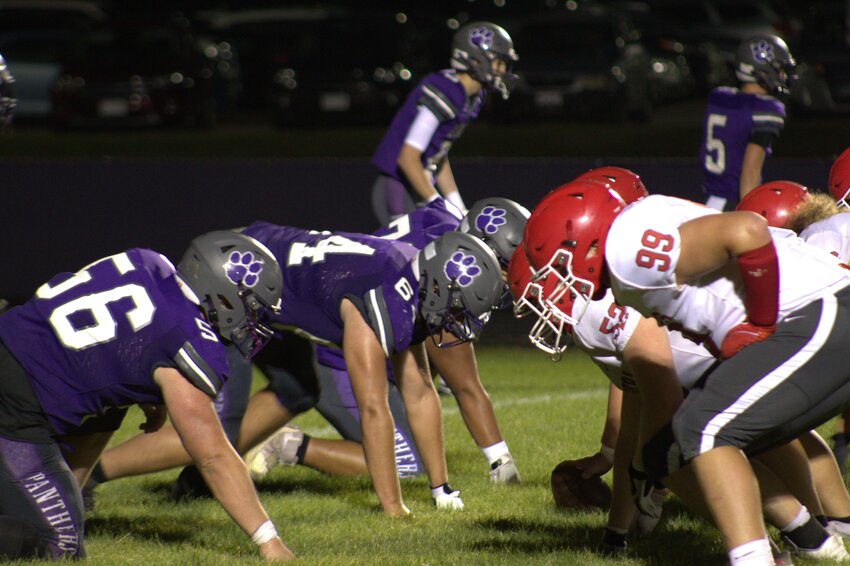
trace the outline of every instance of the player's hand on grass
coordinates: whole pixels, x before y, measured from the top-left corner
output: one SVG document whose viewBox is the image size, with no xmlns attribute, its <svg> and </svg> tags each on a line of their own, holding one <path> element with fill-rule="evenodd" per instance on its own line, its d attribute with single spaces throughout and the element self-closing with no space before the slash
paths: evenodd
<svg viewBox="0 0 850 566">
<path fill-rule="evenodd" d="M 463 509 L 464 505 L 460 497 L 460 490 L 455 490 L 447 483 L 441 485 L 431 489 L 431 494 L 437 509 L 459 510 Z"/>
<path fill-rule="evenodd" d="M 283 562 L 293 560 L 297 558 L 295 554 L 285 545 L 278 536 L 258 547 L 261 555 L 266 561 L 275 562 Z"/>
<path fill-rule="evenodd" d="M 631 493 L 634 502 L 640 514 L 645 517 L 648 522 L 655 521 L 655 524 L 660 519 L 662 511 L 663 495 L 661 498 L 653 497 L 654 489 L 652 483 L 648 481 L 645 471 L 637 469 L 632 463 L 629 468 L 629 473 Z"/>
<path fill-rule="evenodd" d="M 605 456 L 600 453 L 602 452 L 597 452 L 596 454 L 574 461 L 574 466 L 582 471 L 582 477 L 586 479 L 596 476 L 603 476 L 611 469 L 612 465 Z"/>
</svg>

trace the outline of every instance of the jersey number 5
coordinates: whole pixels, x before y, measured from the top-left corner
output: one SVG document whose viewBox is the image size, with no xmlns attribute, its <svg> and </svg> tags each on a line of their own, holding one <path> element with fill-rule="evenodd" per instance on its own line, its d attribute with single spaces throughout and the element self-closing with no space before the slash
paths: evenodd
<svg viewBox="0 0 850 566">
<path fill-rule="evenodd" d="M 717 175 L 723 174 L 726 168 L 725 157 L 725 147 L 722 140 L 715 136 L 715 128 L 722 128 L 726 126 L 728 116 L 720 114 L 709 114 L 707 121 L 706 136 L 706 150 L 704 167 L 710 172 Z"/>
<path fill-rule="evenodd" d="M 642 248 L 637 252 L 635 260 L 638 266 L 644 268 L 655 268 L 661 272 L 665 272 L 669 269 L 671 260 L 670 259 L 669 253 L 673 248 L 673 237 L 650 229 L 645 231 L 641 239 Z"/>
</svg>

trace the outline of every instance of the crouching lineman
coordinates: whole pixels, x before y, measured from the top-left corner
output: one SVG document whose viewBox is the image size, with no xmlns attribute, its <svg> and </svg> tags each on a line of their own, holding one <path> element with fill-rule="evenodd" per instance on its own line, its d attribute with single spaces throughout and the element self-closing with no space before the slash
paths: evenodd
<svg viewBox="0 0 850 566">
<path fill-rule="evenodd" d="M 264 559 L 289 560 L 295 555 L 284 545 L 259 501 L 243 462 L 227 441 L 210 400 L 216 396 L 229 374 L 224 344 L 232 344 L 251 356 L 262 344 L 269 331 L 258 322 L 263 312 L 278 310 L 282 285 L 280 270 L 271 252 L 252 238 L 228 232 L 213 232 L 195 239 L 176 270 L 164 256 L 147 249 L 132 249 L 94 262 L 75 274 L 62 273 L 40 287 L 30 301 L 0 316 L 0 556 L 13 559 L 38 556 L 50 558 L 85 557 L 83 509 L 80 489 L 108 440 L 121 423 L 127 406 L 140 403 L 147 415 L 145 430 L 154 431 L 162 425 L 167 411 L 185 449 L 194 459 L 221 505 L 258 546 Z"/>
<path fill-rule="evenodd" d="M 850 322 L 850 276 L 833 257 L 791 236 L 771 235 L 764 220 L 752 214 L 737 212 L 720 214 L 693 203 L 662 196 L 650 196 L 627 207 L 616 193 L 588 185 L 567 193 L 549 211 L 540 211 L 539 219 L 550 216 L 560 228 L 557 238 L 535 233 L 533 214 L 527 226 L 525 244 L 531 265 L 537 270 L 555 259 L 565 293 L 574 293 L 587 302 L 611 287 L 619 304 L 633 308 L 701 343 L 725 361 L 694 387 L 674 415 L 671 426 L 660 430 L 644 444 L 642 454 L 650 482 L 662 479 L 676 492 L 683 490 L 668 476 L 675 469 L 675 448 L 691 465 L 713 519 L 723 535 L 732 564 L 772 564 L 771 550 L 766 537 L 753 471 L 741 450 L 756 454 L 782 444 L 825 421 L 850 400 L 847 371 L 830 362 L 847 348 L 847 326 Z"/>
</svg>

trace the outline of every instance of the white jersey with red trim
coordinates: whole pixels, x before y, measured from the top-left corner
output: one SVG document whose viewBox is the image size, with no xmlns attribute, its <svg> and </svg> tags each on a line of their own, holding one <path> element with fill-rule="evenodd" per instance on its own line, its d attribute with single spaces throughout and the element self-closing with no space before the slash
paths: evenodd
<svg viewBox="0 0 850 566">
<path fill-rule="evenodd" d="M 646 316 L 652 316 L 716 353 L 728 330 L 745 320 L 746 313 L 742 298 L 744 292 L 736 262 L 732 261 L 690 284 L 678 285 L 674 276 L 681 252 L 679 226 L 690 220 L 718 212 L 699 204 L 672 197 L 653 195 L 629 205 L 614 221 L 607 237 L 605 253 L 613 291 L 619 303 L 633 307 Z M 840 268 L 838 258 L 805 242 L 790 231 L 781 229 L 771 229 L 779 264 L 780 299 L 778 320 L 821 297 L 834 292 L 850 284 L 850 271 Z"/>
<path fill-rule="evenodd" d="M 602 299 L 591 302 L 580 321 L 573 329 L 573 337 L 577 346 L 589 355 L 614 385 L 625 391 L 636 392 L 637 388 L 629 368 L 623 364 L 623 353 L 637 326 L 642 317 L 635 309 L 617 304 L 610 288 Z M 681 333 L 669 330 L 668 334 L 676 373 L 681 386 L 689 390 L 716 360 L 707 349 L 683 337 Z"/>
<path fill-rule="evenodd" d="M 807 242 L 835 255 L 841 261 L 847 263 L 850 259 L 850 213 L 840 213 L 810 225 L 800 233 L 800 237 Z"/>
</svg>

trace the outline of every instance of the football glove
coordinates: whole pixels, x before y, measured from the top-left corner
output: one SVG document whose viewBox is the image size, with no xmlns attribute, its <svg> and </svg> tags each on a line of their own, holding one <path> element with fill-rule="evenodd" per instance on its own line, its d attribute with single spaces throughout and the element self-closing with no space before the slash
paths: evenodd
<svg viewBox="0 0 850 566">
<path fill-rule="evenodd" d="M 459 510 L 463 509 L 464 505 L 460 497 L 460 490 L 454 490 L 447 482 L 439 486 L 431 488 L 431 494 L 437 509 Z"/>
<path fill-rule="evenodd" d="M 652 483 L 647 480 L 646 473 L 641 470 L 637 470 L 632 463 L 629 468 L 629 473 L 631 493 L 634 502 L 640 514 L 648 519 L 653 520 L 657 523 L 661 516 L 662 506 L 657 500 L 652 497 L 654 490 Z M 662 497 L 661 502 L 664 502 Z"/>
<path fill-rule="evenodd" d="M 758 326 L 748 322 L 743 322 L 731 328 L 724 338 L 721 347 L 721 359 L 725 360 L 730 358 L 736 354 L 742 349 L 747 346 L 761 341 L 769 337 L 775 330 L 775 325 L 767 326 Z"/>
</svg>

